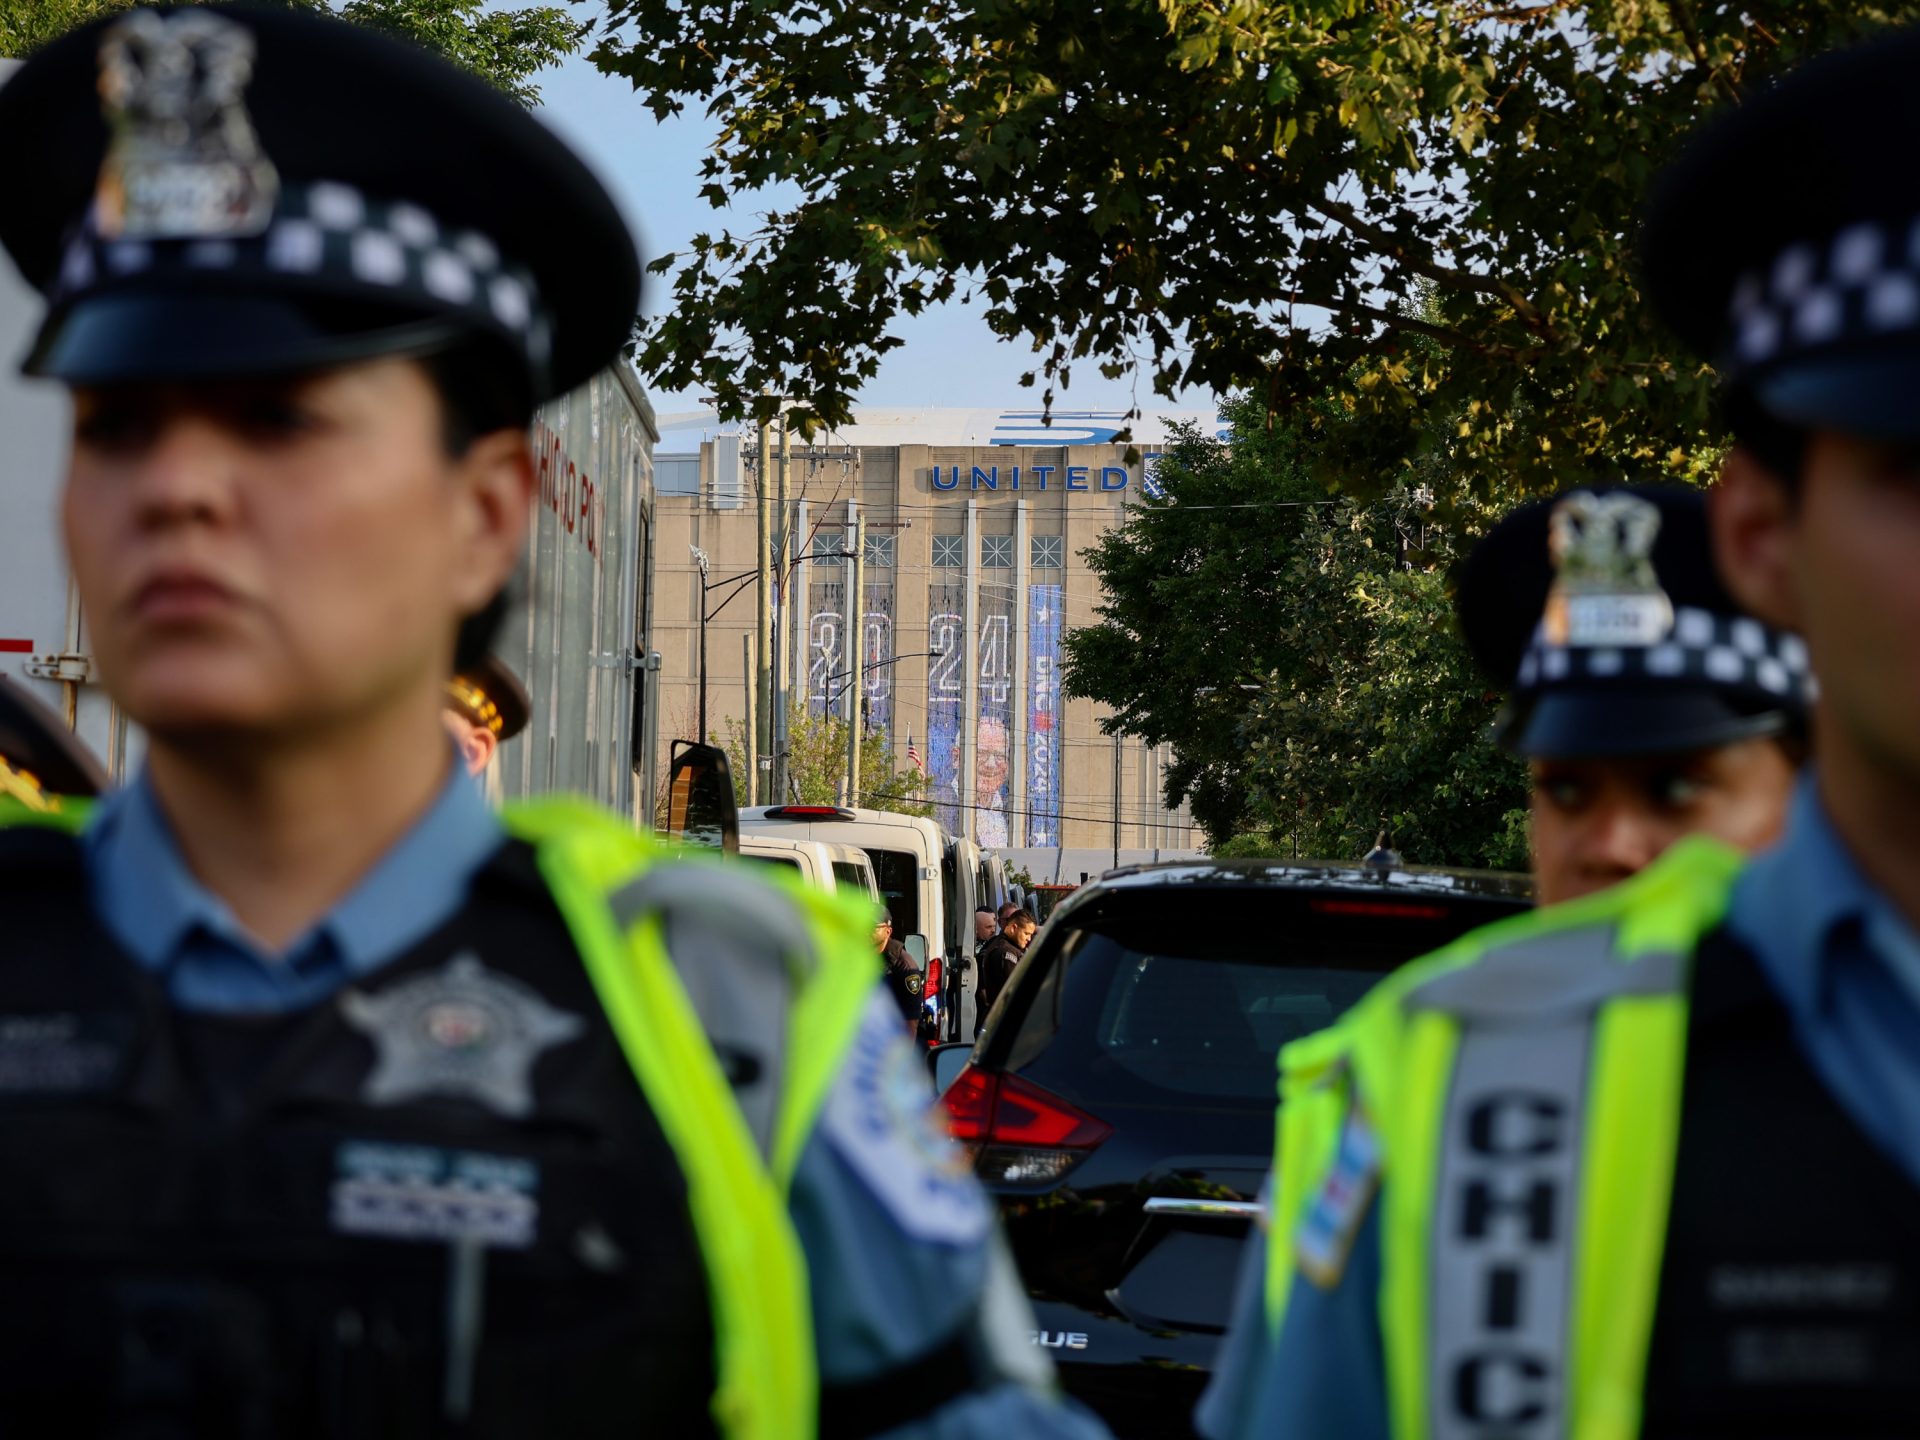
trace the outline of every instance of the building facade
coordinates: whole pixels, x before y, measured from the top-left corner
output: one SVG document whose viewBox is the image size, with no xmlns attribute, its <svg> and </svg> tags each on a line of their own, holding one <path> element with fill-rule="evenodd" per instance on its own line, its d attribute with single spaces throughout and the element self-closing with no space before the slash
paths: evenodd
<svg viewBox="0 0 1920 1440">
<path fill-rule="evenodd" d="M 1044 427 L 1032 412 L 931 411 L 861 416 L 850 430 L 789 452 L 785 577 L 773 621 L 775 667 L 791 708 L 849 716 L 885 733 L 902 768 L 917 755 L 941 823 L 990 847 L 1186 850 L 1199 842 L 1187 813 L 1163 805 L 1165 750 L 1101 732 L 1105 708 L 1061 694 L 1063 637 L 1094 620 L 1101 594 L 1080 553 L 1123 520 L 1125 503 L 1151 484 L 1154 459 L 1174 420 L 1213 426 L 1211 414 L 1165 413 L 1134 421 L 1134 460 L 1114 437 L 1121 415 L 1058 414 Z M 663 417 L 658 469 L 657 622 L 664 735 L 697 732 L 700 600 L 707 602 L 708 733 L 745 717 L 756 599 L 758 435 L 720 429 L 702 417 Z M 848 599 L 855 520 L 863 533 L 863 593 L 857 620 Z M 777 498 L 780 450 L 775 442 L 767 469 L 768 494 Z M 703 590 L 695 550 L 706 555 L 708 589 Z M 848 665 L 846 638 L 855 633 L 856 665 Z"/>
</svg>

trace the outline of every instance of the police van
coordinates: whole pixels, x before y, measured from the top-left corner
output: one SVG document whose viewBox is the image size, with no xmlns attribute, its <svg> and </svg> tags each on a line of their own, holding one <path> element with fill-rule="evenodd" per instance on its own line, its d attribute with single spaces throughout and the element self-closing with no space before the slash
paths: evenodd
<svg viewBox="0 0 1920 1440">
<path fill-rule="evenodd" d="M 828 805 L 787 804 L 739 811 L 740 844 L 743 851 L 753 837 L 812 840 L 856 846 L 870 858 L 881 899 L 894 916 L 895 936 L 925 970 L 927 992 L 937 999 L 939 1032 L 948 1039 L 973 1036 L 975 975 L 972 963 L 972 914 L 983 902 L 980 895 L 981 853 L 973 841 L 951 835 L 932 819 L 878 810 Z"/>
<path fill-rule="evenodd" d="M 853 845 L 775 835 L 743 834 L 738 839 L 738 856 L 763 865 L 787 870 L 798 875 L 809 888 L 825 891 L 843 890 L 867 898 L 878 906 L 882 901 L 872 860 L 864 851 Z"/>
</svg>

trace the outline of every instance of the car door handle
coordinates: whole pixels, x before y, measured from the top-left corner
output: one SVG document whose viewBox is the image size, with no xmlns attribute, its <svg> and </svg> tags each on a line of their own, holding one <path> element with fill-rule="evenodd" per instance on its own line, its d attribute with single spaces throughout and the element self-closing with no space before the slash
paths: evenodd
<svg viewBox="0 0 1920 1440">
<path fill-rule="evenodd" d="M 1235 1201 L 1201 1198 L 1169 1197 L 1154 1197 L 1145 1200 L 1144 1211 L 1150 1215 L 1170 1215 L 1188 1217 L 1245 1220 L 1256 1220 L 1264 1208 L 1259 1201 Z"/>
</svg>

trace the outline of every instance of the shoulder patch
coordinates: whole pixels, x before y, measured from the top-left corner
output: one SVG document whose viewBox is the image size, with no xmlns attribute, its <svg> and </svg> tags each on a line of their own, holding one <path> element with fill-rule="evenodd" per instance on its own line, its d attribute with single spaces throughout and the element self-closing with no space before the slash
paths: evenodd
<svg viewBox="0 0 1920 1440">
<path fill-rule="evenodd" d="M 1342 1129 L 1332 1170 L 1308 1205 L 1294 1242 L 1299 1270 L 1321 1289 L 1333 1289 L 1339 1282 L 1368 1209 L 1377 1193 L 1380 1179 L 1381 1152 L 1378 1140 L 1363 1112 L 1357 1106 L 1350 1111 Z"/>
<path fill-rule="evenodd" d="M 976 1245 L 991 1229 L 992 1212 L 988 1197 L 973 1175 L 966 1154 L 940 1123 L 924 1060 L 906 1033 L 896 1003 L 876 987 L 840 1074 L 828 1094 L 818 1131 L 900 1228 L 914 1239 L 952 1246 Z"/>
</svg>

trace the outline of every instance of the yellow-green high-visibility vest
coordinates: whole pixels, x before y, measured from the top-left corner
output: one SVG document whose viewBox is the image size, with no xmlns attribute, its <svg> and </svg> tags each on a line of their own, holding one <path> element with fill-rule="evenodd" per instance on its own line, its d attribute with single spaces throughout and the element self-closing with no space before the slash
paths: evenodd
<svg viewBox="0 0 1920 1440">
<path fill-rule="evenodd" d="M 854 901 L 801 888 L 662 846 L 585 801 L 554 799 L 508 806 L 501 817 L 509 833 L 529 844 L 639 1085 L 679 1163 L 708 1278 L 716 1352 L 715 1419 L 726 1440 L 811 1440 L 816 1431 L 819 1386 L 806 1262 L 787 1202 L 794 1171 L 879 978 L 867 936 L 872 918 Z M 697 972 L 707 964 L 757 967 L 751 975 L 729 977 L 766 1030 L 778 1072 L 766 1114 L 749 1115 L 729 1082 L 692 993 L 712 978 Z M 78 834 L 90 807 L 72 802 L 53 812 L 0 804 L 0 825 L 40 825 Z M 733 941 L 703 954 L 670 954 L 663 937 L 678 918 Z"/>
<path fill-rule="evenodd" d="M 1366 1129 L 1366 1152 L 1377 1156 L 1381 1288 L 1379 1307 L 1391 1431 L 1396 1440 L 1463 1440 L 1491 1433 L 1555 1434 L 1571 1440 L 1629 1440 L 1638 1434 L 1673 1172 L 1685 1057 L 1691 955 L 1723 918 L 1742 856 L 1708 839 L 1689 839 L 1614 890 L 1488 926 L 1383 981 L 1342 1022 L 1283 1051 L 1266 1300 L 1269 1333 L 1277 1335 L 1295 1286 L 1314 1282 L 1295 1242 L 1352 1124 Z M 1526 1425 L 1500 1430 L 1500 1410 Z"/>
</svg>

